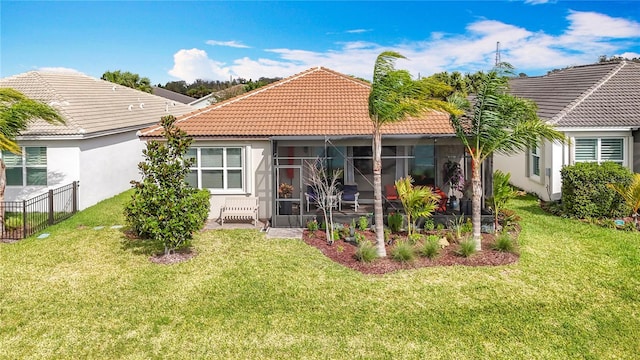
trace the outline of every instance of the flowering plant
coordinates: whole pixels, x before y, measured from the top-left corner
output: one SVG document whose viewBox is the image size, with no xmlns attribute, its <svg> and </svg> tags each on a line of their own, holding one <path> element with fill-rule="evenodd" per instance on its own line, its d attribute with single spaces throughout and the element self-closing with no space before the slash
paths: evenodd
<svg viewBox="0 0 640 360">
<path fill-rule="evenodd" d="M 448 160 L 444 165 L 444 183 L 449 184 L 451 189 L 454 190 L 463 191 L 465 187 L 465 183 L 461 168 L 459 162 Z"/>
<path fill-rule="evenodd" d="M 281 183 L 278 189 L 278 192 L 281 198 L 289 198 L 292 196 L 293 190 L 293 186 L 287 183 Z"/>
</svg>

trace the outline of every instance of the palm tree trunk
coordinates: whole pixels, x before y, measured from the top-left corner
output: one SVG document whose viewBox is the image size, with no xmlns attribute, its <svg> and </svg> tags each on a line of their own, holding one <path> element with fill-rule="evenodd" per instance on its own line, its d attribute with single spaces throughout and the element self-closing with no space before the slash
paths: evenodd
<svg viewBox="0 0 640 360">
<path fill-rule="evenodd" d="M 473 238 L 476 251 L 481 251 L 481 205 L 482 187 L 480 171 L 481 163 L 475 156 L 472 159 L 472 188 L 473 192 L 472 199 L 472 216 Z"/>
<path fill-rule="evenodd" d="M 373 150 L 373 174 L 374 196 L 374 215 L 375 223 L 376 241 L 377 255 L 380 257 L 386 257 L 386 251 L 384 237 L 383 210 L 381 170 L 382 166 L 381 155 L 381 134 L 379 126 L 374 127 L 373 144 L 372 143 Z"/>
</svg>

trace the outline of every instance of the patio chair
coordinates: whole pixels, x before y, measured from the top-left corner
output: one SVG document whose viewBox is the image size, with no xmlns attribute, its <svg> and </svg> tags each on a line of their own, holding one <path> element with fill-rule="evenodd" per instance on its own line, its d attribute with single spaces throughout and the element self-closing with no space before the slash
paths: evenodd
<svg viewBox="0 0 640 360">
<path fill-rule="evenodd" d="M 384 188 L 384 210 L 387 211 L 389 207 L 390 206 L 394 205 L 394 209 L 396 206 L 393 204 L 399 205 L 400 203 L 399 197 L 396 188 L 394 184 L 387 184 Z"/>
<path fill-rule="evenodd" d="M 356 185 L 344 185 L 343 190 L 339 199 L 339 210 L 342 211 L 342 203 L 354 203 L 354 209 L 357 213 L 359 205 L 358 201 L 359 193 Z"/>
</svg>

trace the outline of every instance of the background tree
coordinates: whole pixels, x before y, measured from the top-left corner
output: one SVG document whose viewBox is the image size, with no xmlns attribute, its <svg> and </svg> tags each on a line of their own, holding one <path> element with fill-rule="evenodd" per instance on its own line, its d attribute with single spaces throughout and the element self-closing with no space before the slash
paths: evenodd
<svg viewBox="0 0 640 360">
<path fill-rule="evenodd" d="M 64 124 L 65 122 L 61 115 L 53 108 L 43 103 L 28 98 L 23 94 L 15 90 L 8 88 L 0 88 L 0 150 L 7 151 L 17 154 L 21 154 L 21 147 L 16 143 L 16 138 L 22 131 L 26 130 L 31 122 L 40 119 L 53 124 Z M 0 202 L 4 200 L 4 196 L 6 185 L 6 167 L 3 159 L 0 159 Z M 4 208 L 0 213 L 0 226 L 4 224 Z"/>
<path fill-rule="evenodd" d="M 374 129 L 372 143 L 373 157 L 374 201 L 374 209 L 377 253 L 379 257 L 386 257 L 384 237 L 382 197 L 381 169 L 382 165 L 381 156 L 381 130 L 384 125 L 402 120 L 408 117 L 424 115 L 428 110 L 436 109 L 453 113 L 458 113 L 456 108 L 444 100 L 451 92 L 451 88 L 435 79 L 425 78 L 415 81 L 407 70 L 395 70 L 395 60 L 406 58 L 397 52 L 385 51 L 378 56 L 374 65 L 373 80 L 369 97 L 369 115 L 373 123 Z"/>
<path fill-rule="evenodd" d="M 164 129 L 163 133 L 166 138 L 163 142 L 153 140 L 148 142 L 143 152 L 145 161 L 140 163 L 138 167 L 142 175 L 142 181 L 131 181 L 135 189 L 130 201 L 125 207 L 125 214 L 127 221 L 138 235 L 158 242 L 163 245 L 165 255 L 171 254 L 177 249 L 188 246 L 193 237 L 193 233 L 202 228 L 208 216 L 210 193 L 206 190 L 200 190 L 190 187 L 185 180 L 187 175 L 194 160 L 185 156 L 192 141 L 185 133 L 175 126 L 175 117 L 170 115 L 162 118 L 161 123 Z"/>
<path fill-rule="evenodd" d="M 480 168 L 483 162 L 495 153 L 510 155 L 538 146 L 545 140 L 556 142 L 561 142 L 565 139 L 564 135 L 538 118 L 536 111 L 537 107 L 533 102 L 513 96 L 508 93 L 508 78 L 494 70 L 489 73 L 480 85 L 470 112 L 462 116 L 455 115 L 450 118 L 457 135 L 464 145 L 472 160 L 472 212 L 473 234 L 476 250 L 481 250 L 481 204 L 482 188 Z"/>
<path fill-rule="evenodd" d="M 145 92 L 152 93 L 151 84 L 149 78 L 145 77 L 140 77 L 140 75 L 126 71 L 127 72 L 123 72 L 118 70 L 111 72 L 112 71 L 107 71 L 102 75 L 101 79 Z"/>
</svg>

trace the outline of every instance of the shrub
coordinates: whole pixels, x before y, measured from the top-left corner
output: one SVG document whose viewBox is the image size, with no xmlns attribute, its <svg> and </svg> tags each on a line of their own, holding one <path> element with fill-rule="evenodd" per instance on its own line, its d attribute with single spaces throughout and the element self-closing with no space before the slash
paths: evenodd
<svg viewBox="0 0 640 360">
<path fill-rule="evenodd" d="M 418 233 L 413 233 L 407 237 L 410 244 L 414 245 L 421 241 L 423 239 L 423 235 Z"/>
<path fill-rule="evenodd" d="M 613 182 L 622 186 L 627 186 L 631 183 L 632 177 L 630 170 L 612 162 L 606 162 L 599 165 L 595 163 L 581 163 L 563 167 L 561 171 L 562 181 L 562 200 L 564 211 L 568 215 L 580 218 L 584 218 L 589 216 L 598 218 L 609 217 L 619 217 L 629 215 L 630 209 L 621 196 L 606 185 Z"/>
<path fill-rule="evenodd" d="M 459 248 L 456 252 L 459 256 L 468 257 L 472 255 L 476 252 L 475 248 L 475 244 L 473 240 L 474 239 L 466 239 L 468 240 L 461 241 L 459 244 Z"/>
<path fill-rule="evenodd" d="M 367 217 L 363 216 L 360 216 L 358 220 L 358 229 L 362 231 L 368 230 L 369 226 L 369 223 Z"/>
<path fill-rule="evenodd" d="M 494 244 L 492 249 L 502 252 L 507 252 L 516 253 L 516 246 L 514 241 L 510 235 L 506 232 L 502 232 L 497 236 Z"/>
<path fill-rule="evenodd" d="M 22 216 L 9 216 L 5 218 L 5 229 L 8 231 L 13 231 L 18 229 L 22 229 L 23 225 L 23 221 Z"/>
<path fill-rule="evenodd" d="M 420 255 L 431 259 L 436 257 L 440 251 L 440 246 L 438 241 L 438 237 L 434 235 L 428 236 L 423 245 L 420 249 L 419 252 Z"/>
<path fill-rule="evenodd" d="M 415 251 L 413 246 L 409 242 L 405 241 L 399 241 L 391 250 L 391 258 L 396 261 L 403 262 L 409 262 L 415 260 Z"/>
<path fill-rule="evenodd" d="M 315 220 L 308 221 L 306 225 L 307 225 L 307 229 L 312 232 L 314 232 L 318 230 L 319 229 L 319 225 L 317 221 L 317 220 L 313 219 Z"/>
<path fill-rule="evenodd" d="M 435 224 L 432 218 L 426 218 L 423 227 L 425 231 L 433 231 L 435 228 Z"/>
<path fill-rule="evenodd" d="M 369 241 L 364 241 L 359 244 L 357 249 L 355 253 L 355 258 L 359 261 L 367 263 L 371 262 L 377 258 L 377 254 L 376 247 Z"/>
<path fill-rule="evenodd" d="M 190 187 L 185 180 L 193 160 L 185 156 L 192 141 L 186 134 L 175 126 L 175 116 L 165 116 L 161 120 L 167 142 L 149 141 L 143 153 L 145 161 L 139 163 L 138 167 L 142 175 L 142 181 L 132 181 L 135 190 L 124 210 L 127 222 L 139 236 L 163 243 L 165 254 L 170 254 L 175 250 L 189 245 L 194 232 L 202 228 L 208 215 L 210 193 L 206 190 L 200 190 Z"/>
<path fill-rule="evenodd" d="M 403 217 L 401 214 L 397 213 L 390 213 L 388 216 L 388 225 L 390 229 L 393 233 L 395 233 L 399 232 L 402 226 L 403 221 Z"/>
<path fill-rule="evenodd" d="M 366 241 L 366 237 L 361 233 L 356 233 L 355 236 L 355 240 L 357 244 L 360 244 Z"/>
</svg>

